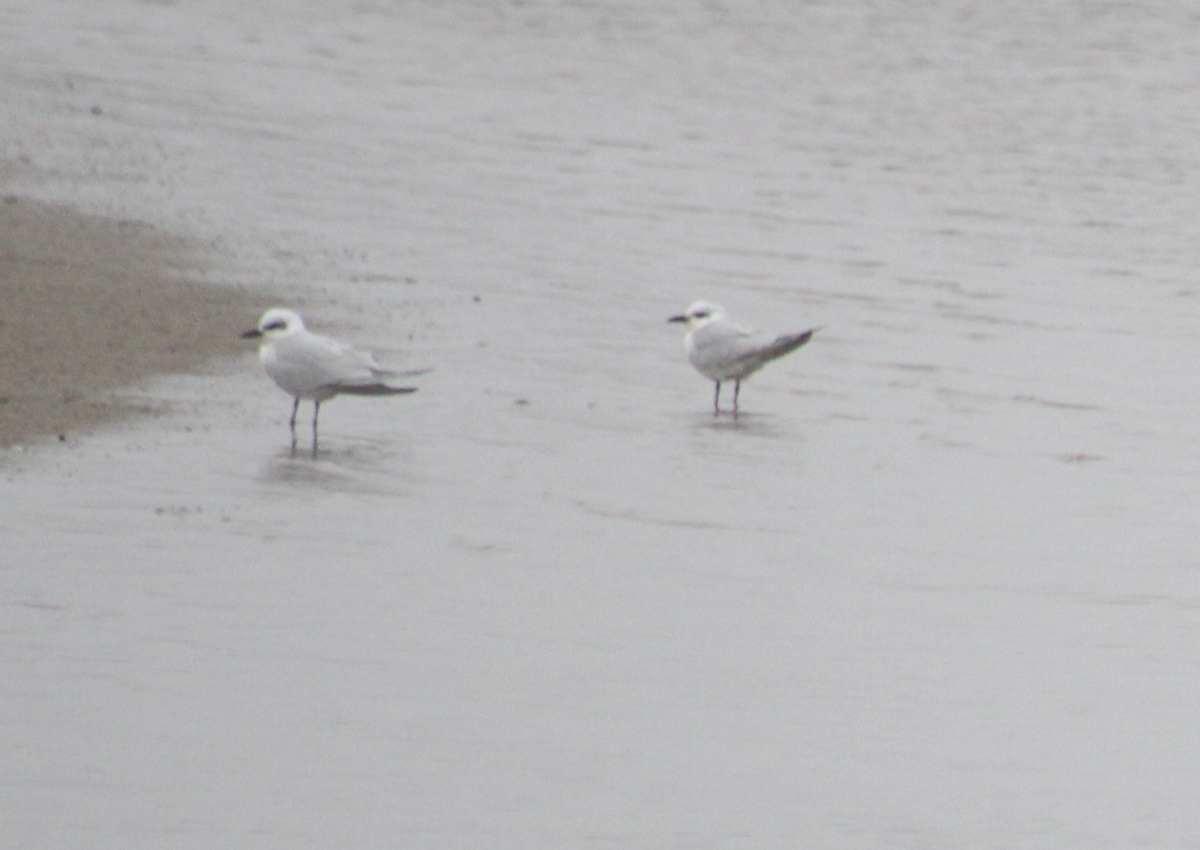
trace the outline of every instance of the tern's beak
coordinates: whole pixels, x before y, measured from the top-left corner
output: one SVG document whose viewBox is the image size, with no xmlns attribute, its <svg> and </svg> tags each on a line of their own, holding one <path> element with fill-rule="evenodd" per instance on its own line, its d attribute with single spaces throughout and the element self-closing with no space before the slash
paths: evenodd
<svg viewBox="0 0 1200 850">
<path fill-rule="evenodd" d="M 667 323 L 686 323 L 688 320 L 688 316 L 681 314 L 668 318 Z"/>
<path fill-rule="evenodd" d="M 240 334 L 240 338 L 244 339 L 257 338 L 262 337 L 263 335 L 262 331 L 257 328 L 253 328 Z"/>
</svg>

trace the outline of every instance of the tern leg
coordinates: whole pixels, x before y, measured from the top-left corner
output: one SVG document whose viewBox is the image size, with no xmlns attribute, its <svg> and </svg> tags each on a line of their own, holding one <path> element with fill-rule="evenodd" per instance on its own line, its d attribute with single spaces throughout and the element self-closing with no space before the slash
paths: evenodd
<svg viewBox="0 0 1200 850">
<path fill-rule="evenodd" d="M 736 419 L 738 415 L 738 399 L 740 391 L 740 380 L 735 380 L 735 387 L 733 403 L 733 415 Z"/>
<path fill-rule="evenodd" d="M 297 396 L 294 400 L 291 416 L 289 421 L 289 425 L 291 436 L 291 450 L 294 455 L 297 443 L 296 433 L 295 431 L 296 419 L 300 400 Z"/>
<path fill-rule="evenodd" d="M 716 381 L 715 384 L 714 407 L 714 416 L 719 414 L 720 411 L 719 404 L 721 385 L 721 381 Z"/>
<path fill-rule="evenodd" d="M 320 401 L 314 401 L 314 410 L 312 424 L 312 456 L 314 459 L 317 455 L 318 443 L 318 420 Z"/>
</svg>

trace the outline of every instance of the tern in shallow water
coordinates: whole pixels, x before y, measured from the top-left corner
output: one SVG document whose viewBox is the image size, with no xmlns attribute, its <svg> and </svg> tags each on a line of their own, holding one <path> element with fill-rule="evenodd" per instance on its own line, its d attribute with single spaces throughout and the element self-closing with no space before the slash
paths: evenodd
<svg viewBox="0 0 1200 850">
<path fill-rule="evenodd" d="M 670 317 L 667 321 L 687 324 L 688 330 L 685 340 L 685 348 L 690 362 L 701 374 L 715 382 L 714 415 L 720 414 L 720 390 L 723 381 L 734 380 L 733 416 L 738 416 L 738 399 L 741 381 L 769 362 L 791 352 L 807 343 L 819 327 L 799 333 L 782 334 L 774 337 L 731 322 L 722 307 L 705 301 L 694 302 L 683 314 Z"/>
<path fill-rule="evenodd" d="M 241 334 L 242 338 L 261 338 L 260 359 L 269 377 L 294 400 L 289 426 L 291 433 L 293 454 L 296 448 L 296 417 L 301 399 L 313 400 L 314 406 L 312 424 L 312 456 L 317 454 L 319 408 L 323 401 L 340 394 L 376 396 L 413 393 L 418 388 L 394 386 L 391 380 L 426 373 L 429 369 L 396 372 L 381 368 L 369 354 L 337 341 L 308 331 L 299 315 L 289 309 L 275 308 L 264 313 L 256 327 Z"/>
</svg>

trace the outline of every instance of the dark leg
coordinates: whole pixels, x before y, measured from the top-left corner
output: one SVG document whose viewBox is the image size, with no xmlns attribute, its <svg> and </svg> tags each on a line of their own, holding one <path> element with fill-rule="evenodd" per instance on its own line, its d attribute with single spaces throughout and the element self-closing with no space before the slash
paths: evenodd
<svg viewBox="0 0 1200 850">
<path fill-rule="evenodd" d="M 736 419 L 738 415 L 738 398 L 740 391 L 740 379 L 735 382 L 735 387 L 733 405 L 733 415 Z"/>
<path fill-rule="evenodd" d="M 312 424 L 312 456 L 314 459 L 317 455 L 318 443 L 318 420 L 320 401 L 314 401 L 314 410 Z"/>
<path fill-rule="evenodd" d="M 300 398 L 295 398 L 291 415 L 289 422 L 289 426 L 291 434 L 291 450 L 294 455 L 297 443 L 296 432 L 295 433 L 296 418 L 300 401 Z"/>
<path fill-rule="evenodd" d="M 714 416 L 719 414 L 720 411 L 719 404 L 721 385 L 721 381 L 716 381 L 715 384 L 714 407 Z"/>
</svg>

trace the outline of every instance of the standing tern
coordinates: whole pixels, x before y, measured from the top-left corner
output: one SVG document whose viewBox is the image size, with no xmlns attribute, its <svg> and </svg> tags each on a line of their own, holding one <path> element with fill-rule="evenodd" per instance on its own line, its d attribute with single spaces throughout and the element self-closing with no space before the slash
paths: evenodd
<svg viewBox="0 0 1200 850">
<path fill-rule="evenodd" d="M 801 333 L 784 334 L 773 337 L 731 322 L 720 306 L 704 301 L 694 302 L 683 314 L 670 317 L 667 322 L 685 323 L 689 329 L 684 342 L 689 362 L 704 376 L 715 382 L 714 415 L 720 414 L 719 399 L 722 381 L 735 381 L 733 405 L 733 416 L 738 417 L 738 399 L 741 381 L 769 362 L 791 352 L 807 343 L 819 328 L 814 328 Z"/>
<path fill-rule="evenodd" d="M 260 359 L 269 377 L 283 390 L 294 398 L 290 424 L 292 453 L 296 450 L 296 417 L 301 399 L 311 399 L 314 404 L 312 424 L 312 457 L 317 455 L 319 409 L 322 402 L 338 394 L 373 396 L 414 393 L 417 388 L 393 386 L 389 380 L 426 373 L 428 369 L 399 372 L 382 369 L 369 354 L 337 341 L 308 331 L 299 315 L 289 309 L 273 308 L 264 313 L 257 326 L 241 334 L 241 338 L 261 338 Z"/>
</svg>

